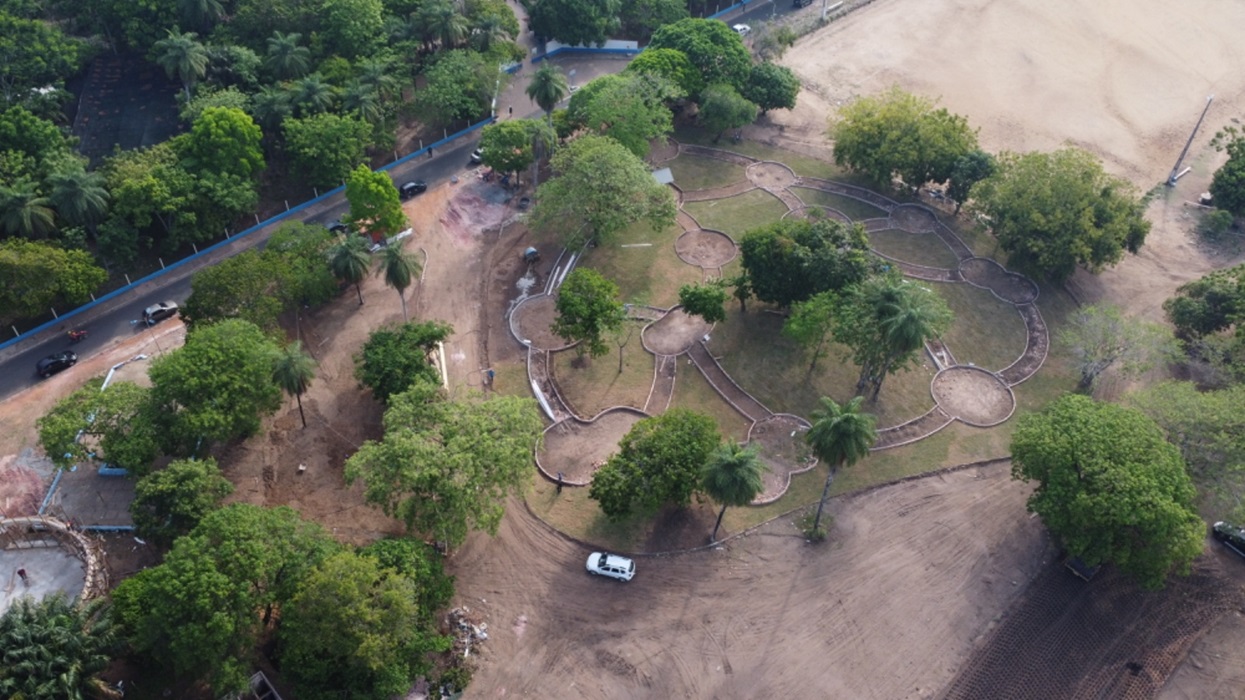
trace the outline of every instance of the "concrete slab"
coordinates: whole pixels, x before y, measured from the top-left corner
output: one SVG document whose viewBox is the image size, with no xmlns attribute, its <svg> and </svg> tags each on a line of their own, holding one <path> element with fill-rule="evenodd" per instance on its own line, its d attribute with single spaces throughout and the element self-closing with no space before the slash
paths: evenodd
<svg viewBox="0 0 1245 700">
<path fill-rule="evenodd" d="M 38 600 L 59 591 L 72 600 L 82 592 L 85 581 L 85 566 L 72 552 L 57 545 L 49 538 L 47 546 L 0 549 L 0 616 L 21 597 L 28 596 Z M 20 568 L 26 571 L 26 581 L 22 580 L 17 573 Z"/>
<path fill-rule="evenodd" d="M 65 471 L 48 505 L 46 512 L 73 522 L 76 527 L 83 528 L 98 526 L 129 526 L 133 524 L 129 511 L 129 507 L 134 498 L 134 479 L 123 476 L 100 476 L 94 468 L 80 467 L 75 471 Z"/>
</svg>

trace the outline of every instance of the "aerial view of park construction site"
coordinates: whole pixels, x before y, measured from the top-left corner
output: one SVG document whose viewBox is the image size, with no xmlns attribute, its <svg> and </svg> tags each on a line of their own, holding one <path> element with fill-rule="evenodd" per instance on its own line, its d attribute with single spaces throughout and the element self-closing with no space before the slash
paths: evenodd
<svg viewBox="0 0 1245 700">
<path fill-rule="evenodd" d="M 165 9 L 50 9 L 0 0 L 0 26 L 12 28 L 0 115 L 0 400 L 0 698 L 559 698 L 1194 699 L 1245 698 L 1245 337 L 1235 323 L 1245 310 L 1245 3 L 1043 0 L 757 0 L 729 7 L 693 0 L 383 0 L 156 2 Z"/>
</svg>

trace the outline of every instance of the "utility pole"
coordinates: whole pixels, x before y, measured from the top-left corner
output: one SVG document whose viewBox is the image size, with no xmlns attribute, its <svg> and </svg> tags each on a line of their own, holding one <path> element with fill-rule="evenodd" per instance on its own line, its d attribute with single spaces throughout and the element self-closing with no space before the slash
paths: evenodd
<svg viewBox="0 0 1245 700">
<path fill-rule="evenodd" d="M 1207 99 L 1206 104 L 1202 113 L 1194 127 L 1177 161 L 1170 174 L 1166 184 L 1170 187 L 1174 187 L 1177 181 L 1184 173 L 1180 169 L 1194 138 L 1204 119 L 1214 99 L 1214 95 L 1210 95 Z"/>
</svg>

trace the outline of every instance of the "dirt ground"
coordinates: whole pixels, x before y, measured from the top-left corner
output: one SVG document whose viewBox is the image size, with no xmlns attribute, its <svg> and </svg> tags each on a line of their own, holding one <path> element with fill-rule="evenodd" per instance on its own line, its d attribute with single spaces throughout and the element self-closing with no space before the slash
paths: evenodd
<svg viewBox="0 0 1245 700">
<path fill-rule="evenodd" d="M 980 129 L 981 144 L 989 151 L 1051 150 L 1070 143 L 1097 154 L 1108 169 L 1146 191 L 1167 178 L 1208 96 L 1217 96 L 1185 164 L 1193 167 L 1173 191 L 1163 190 L 1146 214 L 1155 225 L 1142 252 L 1099 276 L 1078 274 L 1070 286 L 1085 303 L 1107 300 L 1137 314 L 1161 319 L 1161 304 L 1177 286 L 1215 268 L 1241 261 L 1240 253 L 1201 246 L 1192 230 L 1198 218 L 1183 205 L 1205 190 L 1222 157 L 1207 146 L 1212 134 L 1245 111 L 1245 50 L 1236 28 L 1245 25 L 1245 5 L 1227 0 L 1207 0 L 1139 6 L 1126 0 L 1106 0 L 1089 4 L 1068 0 L 880 0 L 799 41 L 783 60 L 805 84 L 795 110 L 769 112 L 769 120 L 782 129 L 782 138 L 817 146 L 824 145 L 827 114 L 856 96 L 876 93 L 893 85 L 933 98 Z"/>
<path fill-rule="evenodd" d="M 938 406 L 947 413 L 973 425 L 984 427 L 995 425 L 1007 419 L 1015 409 L 1015 398 L 1009 389 L 994 375 L 986 371 L 970 368 L 951 368 L 937 374 L 932 383 L 931 392 Z"/>
<path fill-rule="evenodd" d="M 553 533 L 514 502 L 496 539 L 474 535 L 452 560 L 461 602 L 487 617 L 491 637 L 467 697 L 696 698 L 812 697 L 897 699 L 929 697 L 946 683 L 983 630 L 998 617 L 1042 563 L 1048 546 L 1039 522 L 1023 515 L 1028 488 L 1009 479 L 1006 464 L 955 472 L 834 501 L 827 507 L 834 520 L 827 545 L 807 545 L 789 520 L 779 520 L 724 547 L 682 556 L 638 559 L 636 579 L 626 584 L 590 577 L 583 569 L 588 550 Z"/>
</svg>

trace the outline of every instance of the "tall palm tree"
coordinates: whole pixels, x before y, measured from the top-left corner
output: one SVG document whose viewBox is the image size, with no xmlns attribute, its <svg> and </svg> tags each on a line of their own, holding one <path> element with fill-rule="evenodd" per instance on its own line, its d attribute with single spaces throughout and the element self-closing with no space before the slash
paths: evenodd
<svg viewBox="0 0 1245 700">
<path fill-rule="evenodd" d="M 308 48 L 300 45 L 301 33 L 283 33 L 279 31 L 274 31 L 273 36 L 267 39 L 267 55 L 264 61 L 264 66 L 276 77 L 281 80 L 296 79 L 306 75 L 311 65 L 311 54 Z"/>
<path fill-rule="evenodd" d="M 425 5 L 417 14 L 417 22 L 420 26 L 425 40 L 438 40 L 443 49 L 449 49 L 458 46 L 468 34 L 470 26 L 466 17 L 459 13 L 453 3 L 448 0 L 436 0 Z"/>
<path fill-rule="evenodd" d="M 274 381 L 285 393 L 295 395 L 304 429 L 307 425 L 301 401 L 301 396 L 309 387 L 311 382 L 314 377 L 316 364 L 313 358 L 302 350 L 301 341 L 294 341 L 281 350 L 275 359 L 272 375 Z"/>
<path fill-rule="evenodd" d="M 178 9 L 181 16 L 188 26 L 204 30 L 209 30 L 213 24 L 224 16 L 224 8 L 219 0 L 178 0 Z"/>
<path fill-rule="evenodd" d="M 369 58 L 360 62 L 357 67 L 357 79 L 359 83 L 372 89 L 384 100 L 389 100 L 395 98 L 401 90 L 402 84 L 393 74 L 393 62 L 388 60 L 373 58 Z"/>
<path fill-rule="evenodd" d="M 818 530 L 822 513 L 830 486 L 838 468 L 849 467 L 867 455 L 877 438 L 875 427 L 875 416 L 860 410 L 864 398 L 857 396 L 841 406 L 827 396 L 820 399 L 821 408 L 812 413 L 813 423 L 805 438 L 815 455 L 828 465 L 828 473 L 813 526 L 814 533 Z"/>
<path fill-rule="evenodd" d="M 764 488 L 762 475 L 765 467 L 754 448 L 742 446 L 729 441 L 718 446 L 709 458 L 702 475 L 702 488 L 709 496 L 722 505 L 710 539 L 716 543 L 716 536 L 727 507 L 749 505 Z"/>
<path fill-rule="evenodd" d="M 329 264 L 332 274 L 339 280 L 355 285 L 360 305 L 363 305 L 360 285 L 362 280 L 366 277 L 370 264 L 370 260 L 367 241 L 363 237 L 355 235 L 345 235 L 334 245 L 328 251 Z"/>
<path fill-rule="evenodd" d="M 494 43 L 514 38 L 499 15 L 489 14 L 477 19 L 471 27 L 470 32 L 472 42 L 477 50 L 486 54 Z"/>
<path fill-rule="evenodd" d="M 101 220 L 107 211 L 109 195 L 104 185 L 104 177 L 97 172 L 87 172 L 79 168 L 73 168 L 52 173 L 46 181 L 51 188 L 50 201 L 61 218 L 71 225 L 92 225 Z"/>
<path fill-rule="evenodd" d="M 191 87 L 205 75 L 209 60 L 207 50 L 197 39 L 198 34 L 191 32 L 179 33 L 176 27 L 168 30 L 166 38 L 157 41 L 153 47 L 157 63 L 164 68 L 171 79 L 175 77 L 182 82 L 187 100 L 191 99 Z"/>
<path fill-rule="evenodd" d="M 251 97 L 251 114 L 262 129 L 265 136 L 276 133 L 284 119 L 292 114 L 291 97 L 289 93 L 277 86 L 266 86 Z"/>
<path fill-rule="evenodd" d="M 94 676 L 107 666 L 116 643 L 116 636 L 101 598 L 78 607 L 58 593 L 37 602 L 29 597 L 20 597 L 0 618 L 0 648 L 3 652 L 4 672 L 0 673 L 0 697 L 33 700 L 81 700 L 98 695 L 107 686 Z"/>
<path fill-rule="evenodd" d="M 342 106 L 346 112 L 355 112 L 365 121 L 371 124 L 376 124 L 384 118 L 385 112 L 380 93 L 370 85 L 364 84 L 358 80 L 353 80 L 346 86 L 342 99 Z"/>
<path fill-rule="evenodd" d="M 569 87 L 566 77 L 554 66 L 548 62 L 544 62 L 534 74 L 526 90 L 526 94 L 546 113 L 547 121 L 552 124 L 551 115 L 555 107 L 569 92 Z"/>
<path fill-rule="evenodd" d="M 403 250 L 401 243 L 397 242 L 383 248 L 379 260 L 378 274 L 383 274 L 386 284 L 397 291 L 401 300 L 404 322 L 409 321 L 405 297 L 405 290 L 422 271 L 422 267 L 414 255 Z"/>
<path fill-rule="evenodd" d="M 884 281 L 870 286 L 866 294 L 872 298 L 870 302 L 879 331 L 879 351 L 876 366 L 862 369 L 862 375 L 856 391 L 862 395 L 871 386 L 870 401 L 876 401 L 885 378 L 898 365 L 902 365 L 904 358 L 921 349 L 926 341 L 937 337 L 949 324 L 951 316 L 942 299 L 929 290 L 916 284 L 892 281 Z"/>
<path fill-rule="evenodd" d="M 12 235 L 30 238 L 41 238 L 55 230 L 54 215 L 50 199 L 40 194 L 35 184 L 29 180 L 22 178 L 8 186 L 0 186 L 0 228 Z"/>
<path fill-rule="evenodd" d="M 290 87 L 290 100 L 301 116 L 307 116 L 324 112 L 332 108 L 336 97 L 334 88 L 317 73 L 305 77 L 293 83 Z"/>
</svg>

